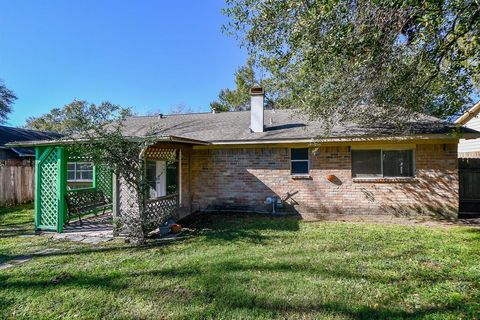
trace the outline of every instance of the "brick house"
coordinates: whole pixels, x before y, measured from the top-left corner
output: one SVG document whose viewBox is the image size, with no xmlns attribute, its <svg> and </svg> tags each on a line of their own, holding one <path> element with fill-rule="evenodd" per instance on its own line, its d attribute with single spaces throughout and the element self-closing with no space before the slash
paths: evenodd
<svg viewBox="0 0 480 320">
<path fill-rule="evenodd" d="M 106 176 L 103 170 L 65 153 L 62 141 L 22 143 L 36 147 L 37 190 L 36 195 L 36 228 L 61 231 L 66 214 L 65 196 L 79 191 L 68 189 L 66 179 L 89 177 L 91 184 L 88 189 L 99 190 L 112 197 L 114 216 L 130 210 L 142 210 L 152 216 L 170 207 L 176 208 L 179 217 L 198 211 L 243 211 L 270 212 L 275 208 L 276 212 L 295 212 L 303 215 L 316 214 L 388 214 L 399 215 L 430 214 L 457 217 L 459 205 L 459 183 L 457 149 L 460 135 L 463 139 L 479 139 L 480 133 L 474 130 L 454 125 L 429 116 L 419 115 L 401 131 L 392 126 L 371 127 L 354 124 L 337 126 L 326 132 L 321 121 L 310 120 L 294 110 L 264 110 L 263 88 L 253 88 L 251 94 L 251 111 L 149 116 L 133 116 L 124 120 L 123 135 L 137 139 L 144 137 L 155 138 L 157 142 L 143 150 L 141 156 L 146 165 L 145 175 L 150 189 L 143 208 L 132 208 L 131 196 L 133 191 L 119 179 Z"/>
<path fill-rule="evenodd" d="M 263 110 L 263 90 L 252 91 L 251 111 L 138 117 L 130 117 L 125 124 L 125 134 L 132 136 L 156 135 L 170 138 L 170 142 L 161 142 L 152 148 L 170 148 L 175 138 L 190 139 L 188 143 L 177 143 L 176 148 L 180 150 L 179 183 L 180 204 L 185 213 L 206 210 L 272 211 L 272 205 L 265 204 L 268 197 L 282 198 L 283 211 L 294 211 L 304 214 L 329 213 L 352 214 L 393 214 L 397 215 L 422 214 L 458 215 L 458 178 L 457 151 L 458 137 L 450 133 L 456 126 L 428 116 L 420 116 L 410 124 L 408 132 L 399 132 L 392 128 L 364 128 L 354 125 L 333 128 L 327 137 L 319 138 L 324 130 L 321 122 L 309 120 L 292 110 Z M 166 180 L 152 185 L 160 196 L 165 195 Z M 461 127 L 465 139 L 480 137 L 480 133 Z M 162 169 L 164 165 L 152 164 L 153 171 Z"/>
</svg>

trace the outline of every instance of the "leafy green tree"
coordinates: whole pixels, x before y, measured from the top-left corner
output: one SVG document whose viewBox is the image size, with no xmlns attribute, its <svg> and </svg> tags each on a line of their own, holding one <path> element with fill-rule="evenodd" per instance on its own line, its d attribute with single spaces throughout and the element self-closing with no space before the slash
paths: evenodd
<svg viewBox="0 0 480 320">
<path fill-rule="evenodd" d="M 232 90 L 230 89 L 222 89 L 218 96 L 218 100 L 211 102 L 210 105 L 211 109 L 220 112 L 231 111 L 246 110 L 250 109 L 250 96 L 249 92 L 250 88 L 256 85 L 268 86 L 268 80 L 259 80 L 256 75 L 254 65 L 254 59 L 249 58 L 246 64 L 238 69 L 235 73 L 235 84 L 236 88 Z M 272 105 L 273 103 L 272 94 L 267 95 L 266 103 Z"/>
<path fill-rule="evenodd" d="M 161 135 L 163 128 L 157 125 L 147 128 L 148 131 L 144 138 L 133 138 L 125 133 L 124 121 L 131 113 L 130 109 L 106 102 L 98 106 L 84 101 L 74 101 L 75 106 L 68 112 L 68 120 L 65 124 L 67 129 L 64 131 L 74 133 L 63 138 L 69 142 L 64 146 L 68 152 L 74 154 L 79 154 L 93 162 L 98 166 L 107 166 L 121 182 L 122 188 L 129 188 L 126 192 L 119 191 L 122 195 L 122 201 L 129 204 L 120 206 L 118 214 L 114 222 L 114 230 L 117 235 L 119 231 L 128 237 L 133 243 L 140 244 L 145 243 L 148 233 L 166 221 L 174 211 L 165 210 L 153 216 L 146 213 L 146 202 L 148 198 L 149 183 L 145 178 L 145 160 L 143 154 L 145 149 L 157 142 L 154 135 Z"/>
<path fill-rule="evenodd" d="M 64 138 L 75 142 L 66 145 L 66 149 L 69 153 L 80 154 L 94 163 L 98 166 L 105 166 L 111 169 L 118 179 L 130 189 L 124 195 L 129 197 L 128 201 L 131 206 L 122 206 L 114 223 L 114 230 L 115 234 L 122 232 L 135 243 L 140 244 L 146 242 L 146 235 L 148 231 L 146 223 L 148 222 L 144 208 L 148 187 L 147 181 L 144 179 L 145 163 L 141 156 L 142 150 L 152 143 L 147 137 L 143 140 L 130 138 L 124 135 L 124 122 L 127 112 L 122 112 L 98 125 L 89 121 L 84 121 L 80 113 L 76 113 L 72 116 L 72 120 L 79 125 L 78 129 L 79 133 Z M 158 225 L 164 222 L 159 221 Z"/>
<path fill-rule="evenodd" d="M 12 106 L 14 102 L 17 98 L 13 92 L 6 87 L 4 83 L 0 79 L 0 123 L 5 123 L 8 118 L 8 114 L 12 111 Z"/>
<path fill-rule="evenodd" d="M 298 1 L 294 0 L 227 0 L 224 12 L 229 18 L 226 30 L 237 37 L 240 41 L 267 71 L 275 83 L 278 105 L 299 107 L 312 117 L 327 119 L 332 123 L 350 120 L 379 121 L 401 119 L 415 112 L 422 112 L 441 117 L 451 115 L 470 105 L 473 97 L 478 96 L 480 75 L 480 6 L 478 0 L 421 1 L 379 0 L 375 1 L 321 0 Z"/>
<path fill-rule="evenodd" d="M 90 104 L 85 101 L 80 100 L 76 100 L 60 108 L 53 108 L 50 112 L 39 117 L 29 117 L 26 122 L 26 127 L 32 129 L 62 133 L 68 135 L 81 132 L 87 127 L 91 126 L 95 127 L 109 121 L 117 118 L 120 114 L 127 115 L 132 115 L 131 108 L 123 108 L 109 102 L 103 102 L 98 105 L 94 104 Z"/>
</svg>

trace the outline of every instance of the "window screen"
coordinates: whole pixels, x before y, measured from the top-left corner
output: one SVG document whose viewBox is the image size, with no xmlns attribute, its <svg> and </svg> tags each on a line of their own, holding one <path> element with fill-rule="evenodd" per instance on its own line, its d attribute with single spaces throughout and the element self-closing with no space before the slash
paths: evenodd
<svg viewBox="0 0 480 320">
<path fill-rule="evenodd" d="M 296 149 L 291 149 L 291 174 L 308 174 L 309 172 L 309 149 L 307 148 L 298 148 Z"/>
<path fill-rule="evenodd" d="M 384 150 L 383 153 L 383 175 L 386 177 L 406 177 L 413 176 L 413 150 L 396 150 L 388 151 Z"/>
<path fill-rule="evenodd" d="M 368 177 L 372 176 L 377 177 L 382 177 L 381 164 L 381 150 L 352 150 L 352 173 L 353 177 Z"/>
<path fill-rule="evenodd" d="M 352 150 L 352 177 L 358 177 L 414 177 L 413 150 L 382 150 Z"/>
</svg>

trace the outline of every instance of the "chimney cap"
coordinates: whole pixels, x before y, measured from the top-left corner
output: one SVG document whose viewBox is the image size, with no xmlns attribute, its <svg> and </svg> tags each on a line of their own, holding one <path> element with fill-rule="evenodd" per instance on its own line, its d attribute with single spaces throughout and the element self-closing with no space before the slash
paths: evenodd
<svg viewBox="0 0 480 320">
<path fill-rule="evenodd" d="M 252 86 L 254 87 L 250 88 L 250 95 L 264 95 L 264 91 L 263 87 L 259 86 Z"/>
</svg>

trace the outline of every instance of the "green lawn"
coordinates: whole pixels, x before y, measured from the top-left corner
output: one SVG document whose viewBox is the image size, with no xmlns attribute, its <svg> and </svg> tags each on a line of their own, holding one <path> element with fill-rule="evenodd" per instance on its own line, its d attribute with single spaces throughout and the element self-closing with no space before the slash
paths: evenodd
<svg viewBox="0 0 480 320">
<path fill-rule="evenodd" d="M 191 230 L 184 239 L 166 243 L 157 242 L 141 248 L 133 248 L 120 241 L 94 246 L 49 240 L 45 237 L 21 237 L 33 228 L 31 207 L 22 207 L 15 210 L 0 209 L 0 258 L 4 261 L 16 255 L 30 253 L 43 248 L 62 248 L 65 252 L 57 252 L 0 272 L 0 318 L 57 319 L 92 319 L 227 318 L 349 319 L 368 318 L 476 319 L 480 313 L 480 230 L 466 227 L 426 227 L 336 222 L 304 222 L 289 218 L 237 215 L 210 215 L 189 222 Z"/>
</svg>

